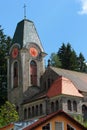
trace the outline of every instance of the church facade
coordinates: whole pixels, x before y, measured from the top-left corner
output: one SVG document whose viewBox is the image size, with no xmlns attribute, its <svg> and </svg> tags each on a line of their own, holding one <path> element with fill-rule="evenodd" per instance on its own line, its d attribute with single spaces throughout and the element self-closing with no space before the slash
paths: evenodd
<svg viewBox="0 0 87 130">
<path fill-rule="evenodd" d="M 8 75 L 7 73 L 8 81 L 8 100 L 16 105 L 16 108 L 19 114 L 20 118 L 20 120 L 26 120 L 39 118 L 46 115 L 58 110 L 62 110 L 72 115 L 85 115 L 87 107 L 86 107 L 87 85 L 87 74 L 76 72 L 74 72 L 66 70 L 53 67 L 50 66 L 50 62 L 49 61 L 48 66 L 45 70 L 44 57 L 47 55 L 44 50 L 34 24 L 32 21 L 25 19 L 20 22 L 17 25 L 13 38 L 12 45 L 9 51 L 8 62 Z"/>
</svg>

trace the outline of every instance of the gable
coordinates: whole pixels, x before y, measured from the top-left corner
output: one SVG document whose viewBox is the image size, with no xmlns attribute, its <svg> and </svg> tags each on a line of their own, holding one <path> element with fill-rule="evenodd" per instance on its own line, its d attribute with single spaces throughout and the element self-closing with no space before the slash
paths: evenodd
<svg viewBox="0 0 87 130">
<path fill-rule="evenodd" d="M 60 122 L 64 123 L 64 130 L 66 129 L 67 124 L 69 124 L 75 128 L 77 130 L 84 130 L 82 129 L 87 130 L 87 128 L 84 127 L 70 116 L 64 112 L 62 111 L 58 111 L 56 112 L 55 112 L 46 116 L 42 118 L 41 118 L 37 121 L 31 125 L 23 129 L 24 130 L 33 130 L 31 129 L 37 130 L 41 130 L 43 126 L 47 124 L 47 123 L 51 123 L 52 130 L 53 129 L 55 129 L 55 122 Z"/>
</svg>

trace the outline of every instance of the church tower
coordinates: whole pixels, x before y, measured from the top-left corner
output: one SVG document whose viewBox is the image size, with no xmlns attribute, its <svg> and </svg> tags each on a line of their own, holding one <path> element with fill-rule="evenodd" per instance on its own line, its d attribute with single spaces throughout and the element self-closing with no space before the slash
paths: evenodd
<svg viewBox="0 0 87 130">
<path fill-rule="evenodd" d="M 45 71 L 44 64 L 44 58 L 46 55 L 46 53 L 45 53 L 40 40 L 33 22 L 29 20 L 25 19 L 18 23 L 13 37 L 12 45 L 9 52 L 8 63 L 8 76 L 7 74 L 8 80 L 8 100 L 15 104 L 17 108 L 18 111 L 21 111 L 18 109 L 21 109 L 20 105 L 22 104 L 24 93 L 30 88 L 32 88 L 32 86 L 40 88 L 40 78 L 44 71 Z"/>
</svg>

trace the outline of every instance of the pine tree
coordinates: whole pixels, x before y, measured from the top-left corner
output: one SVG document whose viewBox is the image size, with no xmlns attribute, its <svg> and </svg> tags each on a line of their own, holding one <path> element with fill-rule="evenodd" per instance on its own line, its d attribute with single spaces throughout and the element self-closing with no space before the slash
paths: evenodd
<svg viewBox="0 0 87 130">
<path fill-rule="evenodd" d="M 61 62 L 61 67 L 64 68 L 65 55 L 66 47 L 64 43 L 63 43 L 61 47 L 61 49 L 60 47 L 57 54 L 59 58 L 59 59 Z"/>
<path fill-rule="evenodd" d="M 71 64 L 72 61 L 73 63 L 73 60 L 72 58 L 76 59 L 76 57 L 75 53 L 72 49 L 70 44 L 69 43 L 66 45 L 63 43 L 61 47 L 60 49 L 59 47 L 58 53 L 57 53 L 61 62 L 62 66 L 62 68 L 66 69 L 70 69 L 68 70 L 73 69 L 74 69 L 74 66 L 73 67 L 72 64 L 74 65 L 75 64 L 74 63 Z"/>
<path fill-rule="evenodd" d="M 78 64 L 76 52 L 73 50 L 72 49 L 70 60 L 70 70 L 76 70 L 77 72 L 78 68 Z"/>
<path fill-rule="evenodd" d="M 61 47 L 59 49 L 57 53 L 56 55 L 56 53 L 52 53 L 51 56 L 51 65 L 57 67 L 64 68 L 65 69 L 78 71 L 83 72 L 87 72 L 87 64 L 85 63 L 85 59 L 82 53 L 78 54 L 80 55 L 78 57 L 74 49 L 73 50 L 70 43 L 69 43 L 65 45 L 64 42 Z"/>
<path fill-rule="evenodd" d="M 51 62 L 51 66 L 57 67 L 61 67 L 61 61 L 59 59 L 58 55 L 54 53 L 52 53 L 50 58 Z"/>
<path fill-rule="evenodd" d="M 85 63 L 85 59 L 82 53 L 80 53 L 78 57 L 78 70 L 81 72 L 85 72 L 87 67 Z"/>
<path fill-rule="evenodd" d="M 0 25 L 0 106 L 5 103 L 5 102 L 7 99 L 7 63 L 6 56 L 8 53 L 11 42 L 11 38 L 6 36 L 6 34 L 5 36 L 3 30 Z"/>
</svg>

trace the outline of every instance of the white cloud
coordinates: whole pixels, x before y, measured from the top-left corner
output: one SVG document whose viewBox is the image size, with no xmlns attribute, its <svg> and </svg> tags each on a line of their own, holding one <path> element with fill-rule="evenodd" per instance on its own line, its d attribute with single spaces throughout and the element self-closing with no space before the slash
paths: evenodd
<svg viewBox="0 0 87 130">
<path fill-rule="evenodd" d="M 87 0 L 79 0 L 79 1 L 81 5 L 81 9 L 78 13 L 82 15 L 85 14 L 87 14 Z"/>
</svg>

